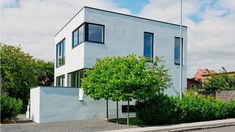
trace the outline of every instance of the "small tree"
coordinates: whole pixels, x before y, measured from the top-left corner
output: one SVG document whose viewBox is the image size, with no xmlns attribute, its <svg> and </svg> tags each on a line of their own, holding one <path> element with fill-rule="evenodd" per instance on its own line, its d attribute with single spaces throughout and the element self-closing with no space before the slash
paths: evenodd
<svg viewBox="0 0 235 132">
<path fill-rule="evenodd" d="M 156 58 L 153 63 L 149 63 L 144 57 L 136 57 L 136 55 L 132 55 L 124 57 L 106 57 L 101 59 L 97 59 L 97 61 L 92 70 L 87 71 L 87 77 L 84 78 L 82 82 L 82 86 L 86 95 L 90 96 L 95 99 L 102 99 L 100 98 L 110 99 L 114 101 L 128 101 L 128 109 L 127 107 L 128 114 L 127 123 L 129 126 L 129 101 L 146 99 L 162 91 L 167 88 L 171 85 L 171 81 L 170 76 L 167 69 L 166 69 L 164 64 L 159 65 L 160 59 Z"/>
</svg>

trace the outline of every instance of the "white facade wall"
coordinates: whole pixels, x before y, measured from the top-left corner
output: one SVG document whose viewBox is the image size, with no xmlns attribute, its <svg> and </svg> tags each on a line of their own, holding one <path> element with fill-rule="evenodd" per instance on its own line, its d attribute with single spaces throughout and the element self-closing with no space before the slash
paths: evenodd
<svg viewBox="0 0 235 132">
<path fill-rule="evenodd" d="M 31 103 L 30 110 L 31 119 L 36 122 L 39 123 L 43 123 L 59 121 L 79 120 L 100 119 L 105 119 L 106 117 L 106 101 L 104 100 L 100 100 L 96 101 L 91 98 L 84 96 L 82 102 L 79 98 L 79 92 L 80 92 L 79 88 L 75 88 L 55 87 L 38 87 L 36 88 L 31 89 L 30 94 Z M 109 101 L 109 117 L 112 118 L 116 118 L 116 102 Z M 122 113 L 121 109 L 121 105 L 127 105 L 127 102 L 119 102 L 119 117 L 126 117 L 126 113 Z M 133 113 L 131 113 L 131 117 L 132 116 L 136 115 Z"/>
<path fill-rule="evenodd" d="M 34 121 L 39 123 L 40 121 L 40 88 L 38 87 L 36 88 L 34 88 L 30 90 L 30 114 L 29 112 L 30 116 L 30 119 Z"/>
<path fill-rule="evenodd" d="M 87 7 L 85 7 L 70 22 L 55 36 L 55 45 L 59 42 L 64 38 L 66 38 L 65 43 L 66 47 L 65 52 L 65 65 L 55 69 L 55 78 L 60 75 L 65 75 L 65 86 L 67 86 L 67 73 L 75 71 L 84 68 L 91 68 L 95 64 L 96 58 L 99 58 L 107 56 L 125 56 L 134 53 L 139 56 L 143 56 L 144 48 L 144 32 L 149 32 L 154 33 L 154 56 L 163 56 L 167 67 L 171 76 L 172 76 L 173 84 L 171 88 L 165 91 L 170 95 L 177 95 L 179 86 L 180 66 L 174 64 L 174 51 L 175 37 L 179 37 L 179 25 L 172 24 L 161 22 L 123 15 L 106 11 L 99 10 Z M 88 22 L 92 23 L 101 24 L 105 26 L 105 37 L 104 44 L 100 44 L 88 42 L 85 42 L 79 45 L 72 49 L 72 32 L 79 26 L 84 22 Z M 183 27 L 182 31 L 184 40 L 184 63 L 182 75 L 183 81 L 182 87 L 186 89 L 187 71 L 187 28 Z"/>
</svg>

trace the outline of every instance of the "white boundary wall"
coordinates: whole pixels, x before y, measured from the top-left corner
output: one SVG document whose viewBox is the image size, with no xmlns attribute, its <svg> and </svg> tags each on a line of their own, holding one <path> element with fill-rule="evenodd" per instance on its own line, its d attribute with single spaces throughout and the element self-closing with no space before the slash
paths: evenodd
<svg viewBox="0 0 235 132">
<path fill-rule="evenodd" d="M 56 87 L 37 87 L 30 90 L 30 119 L 38 123 L 43 123 L 60 121 L 79 120 L 101 119 L 105 119 L 106 117 L 106 101 L 104 100 L 100 100 L 96 101 L 89 97 L 85 96 L 81 97 L 83 95 L 78 93 L 82 91 L 78 88 Z M 111 118 L 115 118 L 116 116 L 116 102 L 109 101 L 109 117 Z M 126 113 L 122 114 L 121 107 L 123 105 L 127 105 L 127 102 L 119 102 L 119 117 L 126 117 Z M 135 113 L 131 113 L 131 116 L 135 116 Z M 130 104 L 134 104 L 132 101 Z M 83 98 L 83 100 L 79 99 Z"/>
</svg>

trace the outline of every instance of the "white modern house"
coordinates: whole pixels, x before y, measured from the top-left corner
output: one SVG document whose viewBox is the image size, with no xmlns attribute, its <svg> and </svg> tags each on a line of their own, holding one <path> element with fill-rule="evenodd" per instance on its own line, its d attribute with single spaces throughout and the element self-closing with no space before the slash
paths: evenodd
<svg viewBox="0 0 235 132">
<path fill-rule="evenodd" d="M 182 27 L 182 57 L 180 62 L 180 25 L 140 17 L 89 7 L 83 7 L 55 36 L 55 68 L 54 77 L 55 87 L 38 87 L 31 90 L 31 110 L 30 115 L 37 123 L 66 120 L 75 120 L 86 119 L 105 118 L 105 101 L 96 101 L 84 96 L 82 90 L 80 89 L 81 83 L 81 78 L 84 77 L 84 69 L 88 68 L 92 68 L 96 61 L 96 59 L 108 56 L 126 56 L 134 53 L 138 56 L 152 57 L 157 56 L 162 56 L 168 69 L 172 77 L 173 84 L 171 88 L 167 89 L 165 92 L 170 95 L 178 95 L 179 91 L 180 73 L 180 63 L 182 63 L 182 83 L 183 91 L 186 87 L 187 51 L 187 26 Z M 115 103 L 110 101 L 110 116 L 115 115 Z M 120 110 L 120 116 L 125 116 L 122 112 L 121 107 L 126 102 L 122 102 L 119 104 Z"/>
</svg>

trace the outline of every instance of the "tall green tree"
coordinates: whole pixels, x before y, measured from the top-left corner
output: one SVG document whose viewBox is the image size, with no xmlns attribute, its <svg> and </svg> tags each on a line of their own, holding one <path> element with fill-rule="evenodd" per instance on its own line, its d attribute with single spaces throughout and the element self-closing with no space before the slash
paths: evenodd
<svg viewBox="0 0 235 132">
<path fill-rule="evenodd" d="M 1 92 L 7 93 L 8 95 L 9 96 L 19 98 L 23 101 L 24 104 L 27 104 L 27 100 L 29 99 L 29 94 L 30 88 L 40 85 L 50 85 L 52 84 L 53 76 L 53 63 L 35 59 L 30 55 L 27 53 L 23 52 L 21 48 L 17 46 L 14 46 L 2 44 L 0 46 L 0 50 L 1 72 L 1 79 L 0 83 L 1 87 Z"/>
<path fill-rule="evenodd" d="M 171 85 L 171 80 L 168 71 L 163 63 L 159 63 L 161 62 L 159 58 L 155 58 L 153 63 L 149 63 L 147 59 L 143 57 L 138 57 L 132 54 L 133 55 L 122 57 L 106 57 L 101 59 L 97 59 L 97 61 L 92 70 L 87 70 L 87 76 L 82 81 L 82 88 L 84 89 L 84 93 L 89 96 L 97 100 L 102 98 L 107 99 L 114 101 L 128 101 L 128 119 L 127 121 L 129 125 L 129 102 L 133 100 L 143 100 L 151 97 L 167 88 Z"/>
</svg>

